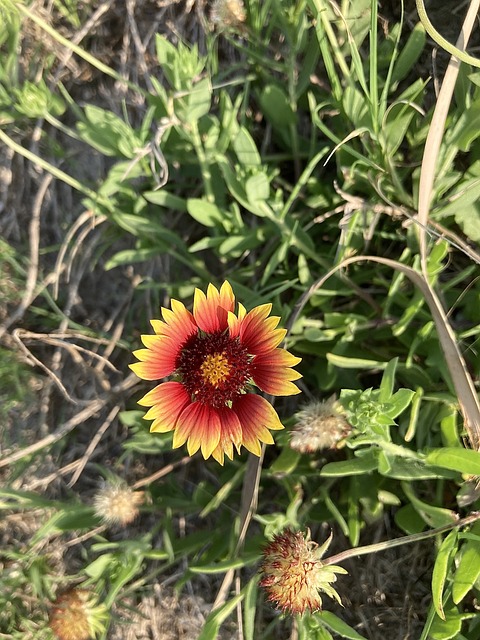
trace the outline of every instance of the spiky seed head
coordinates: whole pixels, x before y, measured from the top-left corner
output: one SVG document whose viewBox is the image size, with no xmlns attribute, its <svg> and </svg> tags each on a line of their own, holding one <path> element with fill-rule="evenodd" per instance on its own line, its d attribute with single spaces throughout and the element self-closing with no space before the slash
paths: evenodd
<svg viewBox="0 0 480 640">
<path fill-rule="evenodd" d="M 291 435 L 290 446 L 301 453 L 312 453 L 316 451 L 328 449 L 337 449 L 341 447 L 343 442 L 352 429 L 342 412 L 342 407 L 333 396 L 324 402 L 316 401 L 304 406 L 302 410 L 295 415 L 297 423 Z"/>
<path fill-rule="evenodd" d="M 305 533 L 288 529 L 274 537 L 263 553 L 264 558 L 261 567 L 262 577 L 259 584 L 267 591 L 269 601 L 273 603 L 285 613 L 296 614 L 303 614 L 307 609 L 313 612 L 320 610 L 322 605 L 321 591 L 341 603 L 339 595 L 331 585 L 337 580 L 336 573 L 348 573 L 342 567 L 326 564 L 321 560 L 331 541 L 332 534 L 321 547 L 311 540 L 309 530 Z"/>
<path fill-rule="evenodd" d="M 49 626 L 58 640 L 90 640 L 100 633 L 104 631 L 107 614 L 105 606 L 97 603 L 96 596 L 86 589 L 72 588 L 58 596 L 52 605 L 49 618 Z"/>
<path fill-rule="evenodd" d="M 212 6 L 210 14 L 210 18 L 215 27 L 221 30 L 227 29 L 231 27 L 239 27 L 245 22 L 246 18 L 245 8 L 242 0 L 215 0 Z"/>
<path fill-rule="evenodd" d="M 134 490 L 124 483 L 120 482 L 108 483 L 96 493 L 93 502 L 95 513 L 108 525 L 116 525 L 125 526 L 133 521 L 137 516 L 139 512 L 138 506 L 144 502 L 144 492 Z"/>
</svg>

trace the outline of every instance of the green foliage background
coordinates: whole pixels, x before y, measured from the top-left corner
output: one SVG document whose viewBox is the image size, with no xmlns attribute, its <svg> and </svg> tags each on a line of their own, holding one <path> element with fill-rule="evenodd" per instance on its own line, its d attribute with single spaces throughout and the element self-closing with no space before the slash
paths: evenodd
<svg viewBox="0 0 480 640">
<path fill-rule="evenodd" d="M 80 582 L 93 589 L 110 614 L 102 638 L 159 582 L 171 576 L 177 592 L 208 580 L 212 603 L 225 573 L 236 569 L 240 581 L 222 606 L 207 615 L 199 639 L 222 637 L 232 620 L 241 620 L 242 638 L 384 638 L 338 607 L 293 620 L 274 615 L 257 587 L 256 563 L 268 538 L 285 527 L 308 528 L 320 543 L 329 528 L 354 548 L 369 529 L 387 519 L 396 537 L 450 524 L 479 507 L 480 454 L 468 446 L 457 388 L 442 348 L 429 300 L 405 272 L 409 269 L 426 278 L 443 303 L 470 376 L 478 381 L 480 292 L 477 245 L 480 240 L 479 71 L 462 63 L 439 152 L 427 229 L 426 272 L 422 267 L 417 211 L 422 159 L 436 101 L 426 64 L 432 45 L 412 12 L 382 26 L 376 1 L 246 0 L 244 22 L 220 13 L 214 25 L 204 12 L 200 38 L 156 33 L 137 70 L 123 74 L 95 53 L 94 38 L 76 47 L 72 34 L 91 17 L 93 5 L 57 0 L 50 20 L 28 5 L 4 4 L 0 36 L 0 137 L 7 157 L 21 163 L 25 202 L 14 200 L 15 182 L 5 191 L 0 271 L 2 339 L 0 373 L 4 485 L 0 493 L 5 518 L 36 513 L 36 530 L 20 543 L 9 537 L 1 554 L 0 631 L 4 638 L 49 637 L 47 605 L 63 587 Z M 227 279 L 246 308 L 270 301 L 289 329 L 286 347 L 302 358 L 302 396 L 275 403 L 287 428 L 267 451 L 257 493 L 258 505 L 243 547 L 237 544 L 249 465 L 245 454 L 221 468 L 213 461 L 181 463 L 182 451 L 171 451 L 171 434 L 150 434 L 135 401 L 149 388 L 126 373 L 140 336 L 171 297 L 189 302 L 195 288 Z M 433 540 L 431 596 L 411 638 L 479 638 L 479 524 Z M 342 449 L 301 455 L 288 446 L 296 414 L 305 403 L 337 395 L 353 428 Z M 114 476 L 147 490 L 140 522 L 120 533 L 103 525 L 91 504 L 100 479 Z M 88 82 L 65 75 L 65 52 L 73 52 L 75 62 L 94 76 Z M 89 444 L 110 430 L 94 462 Z M 85 456 L 74 483 L 65 468 Z M 40 388 L 45 410 L 35 408 Z M 339 593 L 353 588 L 342 577 Z M 147 479 L 164 466 L 164 478 Z M 83 81 L 92 88 L 78 98 Z"/>
</svg>

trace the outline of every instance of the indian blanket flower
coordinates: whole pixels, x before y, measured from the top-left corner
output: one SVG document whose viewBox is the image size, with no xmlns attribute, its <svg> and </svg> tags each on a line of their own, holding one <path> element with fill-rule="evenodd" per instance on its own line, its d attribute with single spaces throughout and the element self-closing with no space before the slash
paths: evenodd
<svg viewBox="0 0 480 640">
<path fill-rule="evenodd" d="M 170 309 L 162 308 L 163 320 L 151 320 L 155 335 L 142 335 L 143 348 L 133 352 L 140 362 L 130 365 L 132 369 L 140 378 L 153 381 L 172 376 L 171 380 L 162 382 L 140 399 L 139 404 L 150 408 L 143 418 L 152 421 L 151 432 L 173 432 L 173 448 L 186 444 L 190 456 L 200 449 L 205 459 L 212 456 L 222 465 L 225 455 L 233 459 L 233 446 L 239 452 L 242 445 L 253 454 L 260 455 L 261 443 L 272 444 L 273 439 L 270 431 L 284 428 L 275 410 L 267 400 L 254 392 L 254 386 L 270 395 L 290 395 L 299 393 L 299 389 L 292 381 L 301 377 L 292 367 L 301 360 L 279 346 L 287 332 L 277 327 L 280 317 L 270 316 L 272 304 L 263 304 L 248 312 L 240 303 L 235 314 L 235 297 L 229 283 L 225 281 L 219 290 L 210 283 L 206 294 L 197 288 L 194 295 L 193 314 L 182 303 L 173 299 Z"/>
<path fill-rule="evenodd" d="M 330 584 L 337 580 L 336 573 L 347 574 L 346 570 L 339 566 L 329 565 L 321 560 L 327 549 L 332 539 L 332 534 L 321 547 L 310 539 L 310 533 L 297 532 L 287 529 L 275 537 L 263 551 L 264 560 L 261 567 L 262 577 L 260 584 L 267 592 L 269 601 L 273 603 L 285 613 L 298 614 L 303 614 L 307 609 L 313 612 L 321 609 L 322 603 L 320 591 L 335 599 L 341 604 L 340 596 Z"/>
</svg>

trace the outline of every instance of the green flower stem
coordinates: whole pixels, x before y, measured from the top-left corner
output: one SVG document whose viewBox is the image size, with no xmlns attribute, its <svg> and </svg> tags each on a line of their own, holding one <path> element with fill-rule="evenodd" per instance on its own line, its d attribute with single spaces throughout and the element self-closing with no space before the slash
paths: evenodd
<svg viewBox="0 0 480 640">
<path fill-rule="evenodd" d="M 480 519 L 480 512 L 474 512 L 469 515 L 461 519 L 438 528 L 416 534 L 401 537 L 393 540 L 389 540 L 375 544 L 349 549 L 321 561 L 326 565 L 337 564 L 353 557 L 374 553 L 395 547 L 416 542 L 430 538 L 458 527 L 466 526 Z"/>
<path fill-rule="evenodd" d="M 48 113 L 45 113 L 44 116 L 45 120 L 55 128 L 59 130 L 66 135 L 72 138 L 80 141 L 81 139 L 79 135 L 71 128 L 65 125 L 55 117 Z"/>
<path fill-rule="evenodd" d="M 416 0 L 416 5 L 420 20 L 422 23 L 426 31 L 430 36 L 439 46 L 462 62 L 469 64 L 477 68 L 480 68 L 480 59 L 474 57 L 456 47 L 442 36 L 434 27 L 430 21 L 425 8 L 423 0 Z"/>
</svg>

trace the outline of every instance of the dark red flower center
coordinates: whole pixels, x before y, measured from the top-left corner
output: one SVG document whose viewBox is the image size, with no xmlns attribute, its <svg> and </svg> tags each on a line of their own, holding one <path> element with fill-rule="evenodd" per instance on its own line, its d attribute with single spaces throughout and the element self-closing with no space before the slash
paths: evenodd
<svg viewBox="0 0 480 640">
<path fill-rule="evenodd" d="M 193 401 L 197 401 L 215 408 L 229 405 L 235 398 L 244 393 L 247 385 L 251 379 L 251 357 L 246 349 L 240 342 L 238 338 L 232 339 L 227 332 L 219 332 L 211 334 L 199 333 L 188 338 L 182 347 L 176 361 L 176 371 Z"/>
</svg>

